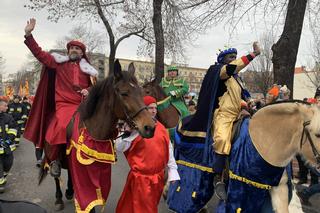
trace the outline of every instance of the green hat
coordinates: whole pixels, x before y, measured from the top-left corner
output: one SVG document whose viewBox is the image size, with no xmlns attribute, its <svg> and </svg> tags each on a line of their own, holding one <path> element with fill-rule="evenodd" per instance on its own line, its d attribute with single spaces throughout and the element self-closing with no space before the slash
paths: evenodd
<svg viewBox="0 0 320 213">
<path fill-rule="evenodd" d="M 168 66 L 167 72 L 172 71 L 178 71 L 178 70 L 177 66 L 170 66 L 169 68 Z"/>
</svg>

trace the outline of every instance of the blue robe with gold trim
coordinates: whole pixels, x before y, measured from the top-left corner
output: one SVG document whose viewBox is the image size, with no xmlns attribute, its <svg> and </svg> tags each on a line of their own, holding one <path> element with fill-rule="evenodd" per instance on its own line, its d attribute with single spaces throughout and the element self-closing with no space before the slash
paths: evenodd
<svg viewBox="0 0 320 213">
<path fill-rule="evenodd" d="M 248 127 L 250 119 L 247 119 L 243 121 L 241 128 L 240 135 L 232 146 L 230 157 L 230 176 L 228 186 L 228 195 L 225 209 L 219 208 L 218 213 L 234 213 L 239 209 L 241 209 L 241 213 L 259 213 L 266 199 L 269 195 L 269 191 L 270 187 L 278 185 L 283 174 L 285 167 L 275 167 L 264 160 L 257 151 L 250 137 Z"/>
</svg>

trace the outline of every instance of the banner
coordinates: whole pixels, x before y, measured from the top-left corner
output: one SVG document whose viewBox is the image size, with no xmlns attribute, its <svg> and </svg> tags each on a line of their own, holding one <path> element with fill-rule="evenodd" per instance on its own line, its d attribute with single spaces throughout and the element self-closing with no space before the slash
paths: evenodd
<svg viewBox="0 0 320 213">
<path fill-rule="evenodd" d="M 24 92 L 24 96 L 29 97 L 30 93 L 29 92 L 29 84 L 28 80 L 25 80 Z"/>
<path fill-rule="evenodd" d="M 24 96 L 24 93 L 23 88 L 21 83 L 20 82 L 19 89 L 19 96 L 22 97 Z"/>
<path fill-rule="evenodd" d="M 5 92 L 6 96 L 12 98 L 14 94 L 14 90 L 12 86 L 10 85 L 9 85 L 5 87 Z"/>
</svg>

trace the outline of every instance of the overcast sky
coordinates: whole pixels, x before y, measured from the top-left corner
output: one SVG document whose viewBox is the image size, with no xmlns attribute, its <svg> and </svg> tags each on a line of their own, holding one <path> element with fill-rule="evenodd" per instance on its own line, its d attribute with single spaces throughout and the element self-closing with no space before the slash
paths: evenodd
<svg viewBox="0 0 320 213">
<path fill-rule="evenodd" d="M 27 55 L 29 51 L 24 44 L 24 28 L 28 19 L 32 17 L 36 18 L 37 22 L 36 28 L 33 32 L 34 37 L 42 48 L 47 50 L 53 48 L 56 40 L 66 35 L 75 24 L 77 23 L 68 19 L 64 19 L 56 23 L 48 21 L 46 11 L 37 12 L 26 9 L 22 6 L 29 0 L 1 0 L 0 9 L 0 51 L 6 60 L 4 74 L 17 72 L 22 65 L 27 61 Z M 237 48 L 240 54 L 247 53 L 251 48 L 251 44 L 254 40 L 258 40 L 262 33 L 265 31 L 266 27 L 262 25 L 253 29 L 243 24 L 239 26 L 236 34 L 231 37 L 226 29 L 221 26 L 212 27 L 207 34 L 201 35 L 196 41 L 193 47 L 187 48 L 186 56 L 188 56 L 187 65 L 194 67 L 207 68 L 209 65 L 214 63 L 216 59 L 216 54 L 219 48 L 223 48 L 224 45 L 230 45 Z M 139 40 L 132 37 L 122 42 L 118 49 L 116 57 L 121 58 L 138 59 L 142 60 L 144 58 L 138 58 L 136 54 Z M 311 35 L 305 23 L 301 39 L 297 62 L 296 66 L 306 65 L 308 58 L 308 49 L 310 45 Z M 98 25 L 94 28 L 100 28 L 99 31 L 106 32 L 102 25 Z M 281 31 L 279 31 L 278 36 L 280 35 Z M 108 52 L 106 46 L 106 54 Z"/>
</svg>

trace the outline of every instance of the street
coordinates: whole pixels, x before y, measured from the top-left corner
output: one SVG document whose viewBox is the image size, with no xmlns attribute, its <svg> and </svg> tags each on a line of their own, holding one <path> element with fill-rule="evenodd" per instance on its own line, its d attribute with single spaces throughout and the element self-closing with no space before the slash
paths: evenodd
<svg viewBox="0 0 320 213">
<path fill-rule="evenodd" d="M 9 200 L 24 200 L 33 202 L 38 204 L 47 210 L 48 213 L 54 213 L 55 189 L 54 179 L 48 176 L 39 187 L 37 184 L 38 169 L 35 164 L 36 162 L 34 152 L 34 147 L 32 143 L 22 140 L 20 145 L 14 153 L 15 158 L 13 168 L 9 174 L 6 192 L 4 194 L 0 194 L 0 199 Z M 118 162 L 112 167 L 112 185 L 110 194 L 103 212 L 115 212 L 116 205 L 122 191 L 127 176 L 128 166 L 122 153 L 118 153 Z M 290 205 L 290 213 L 297 213 L 304 212 L 311 213 L 320 212 L 315 209 L 320 209 L 320 195 L 313 196 L 310 200 L 313 205 L 313 208 L 304 207 L 304 211 L 303 211 L 299 200 L 294 191 L 293 195 L 294 195 Z M 74 208 L 73 201 L 67 201 L 64 197 L 63 199 L 65 203 L 65 209 L 61 213 L 69 213 L 74 212 Z M 159 213 L 165 213 L 170 212 L 167 208 L 163 200 L 162 199 L 159 208 Z M 62 181 L 63 195 L 66 187 L 66 171 L 63 169 Z M 215 202 L 213 201 L 208 204 L 209 212 L 214 212 L 213 208 Z"/>
</svg>

